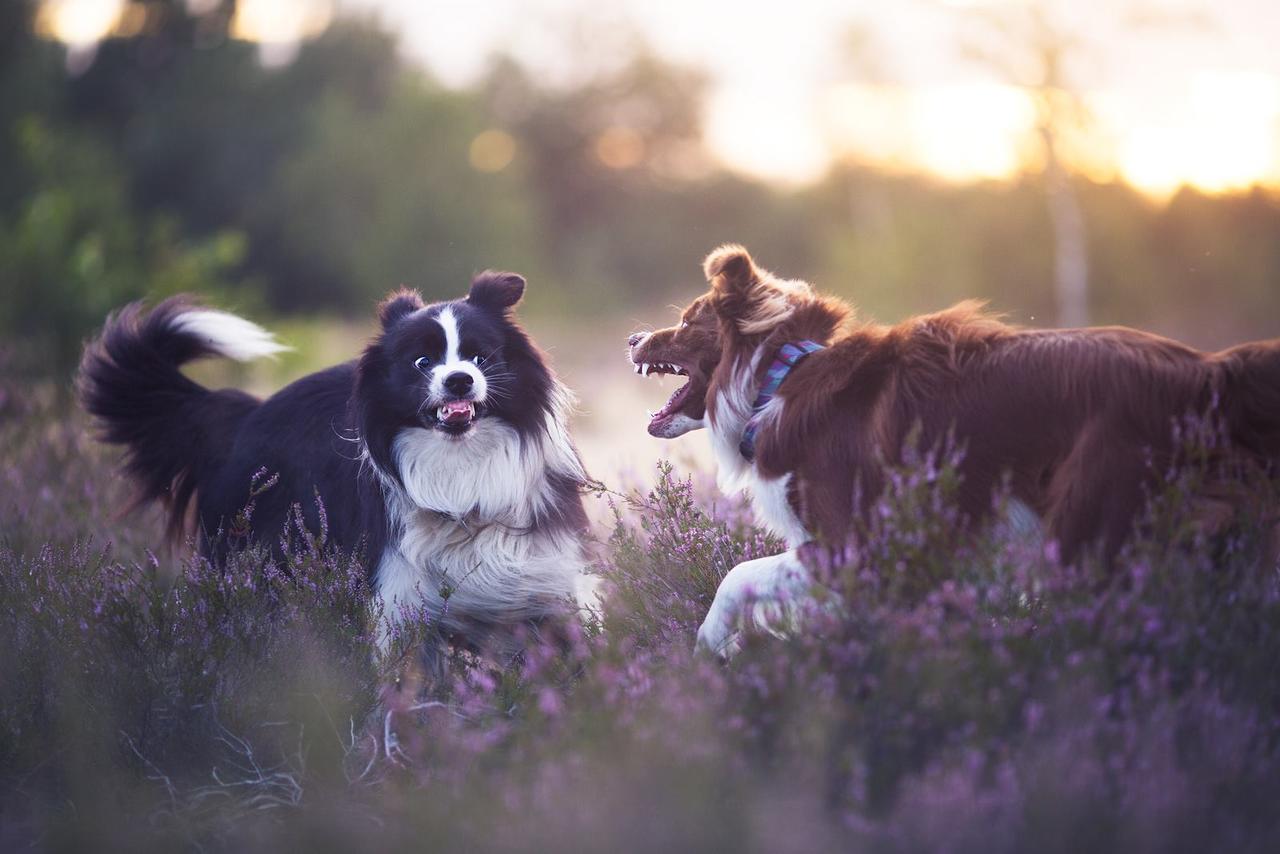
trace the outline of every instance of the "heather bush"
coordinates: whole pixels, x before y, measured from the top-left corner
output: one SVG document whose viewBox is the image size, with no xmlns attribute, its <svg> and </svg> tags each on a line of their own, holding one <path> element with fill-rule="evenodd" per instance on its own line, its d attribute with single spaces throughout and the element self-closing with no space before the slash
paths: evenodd
<svg viewBox="0 0 1280 854">
<path fill-rule="evenodd" d="M 889 469 L 888 488 L 850 544 L 804 550 L 816 587 L 790 639 L 751 635 L 728 665 L 693 654 L 693 638 L 721 576 L 736 563 L 782 548 L 751 522 L 743 504 L 662 463 L 652 490 L 596 494 L 611 523 L 595 545 L 603 601 L 582 620 L 531 633 L 514 660 L 452 653 L 442 679 L 424 677 L 415 651 L 433 631 L 431 614 L 409 615 L 380 651 L 362 557 L 333 548 L 324 529 L 309 531 L 296 520 L 280 536 L 282 559 L 250 546 L 216 566 L 183 550 L 162 551 L 153 517 L 110 522 L 122 492 L 76 422 L 41 423 L 0 422 L 6 495 L 0 522 L 0 847 L 381 850 L 395 845 L 500 850 L 1083 850 L 1273 850 L 1280 836 L 1273 808 L 1280 786 L 1280 573 L 1273 552 L 1277 484 L 1262 472 L 1225 462 L 1211 421 L 1181 424 L 1182 452 L 1164 466 L 1140 535 L 1117 560 L 1065 566 L 1018 505 L 1000 496 L 991 528 L 968 536 L 954 510 L 962 448 L 930 448 Z M 1223 516 L 1201 500 L 1226 488 L 1244 510 Z"/>
<path fill-rule="evenodd" d="M 43 388 L 7 387 L 2 378 L 5 367 L 0 359 L 0 510 L 0 539 L 16 550 L 34 553 L 47 543 L 69 545 L 91 539 L 105 546 L 109 542 L 114 555 L 128 560 L 145 560 L 148 549 L 162 550 L 161 530 L 157 508 L 142 508 L 136 513 L 125 515 L 129 500 L 129 488 L 112 469 L 113 455 L 94 442 L 81 420 L 54 417 L 53 395 Z"/>
</svg>

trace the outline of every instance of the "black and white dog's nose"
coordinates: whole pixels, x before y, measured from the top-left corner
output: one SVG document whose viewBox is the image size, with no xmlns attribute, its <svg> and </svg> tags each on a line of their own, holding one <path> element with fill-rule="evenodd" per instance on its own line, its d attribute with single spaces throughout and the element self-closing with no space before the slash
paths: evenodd
<svg viewBox="0 0 1280 854">
<path fill-rule="evenodd" d="M 632 334 L 628 339 L 629 346 L 633 348 L 646 338 L 646 333 L 640 332 Z"/>
<path fill-rule="evenodd" d="M 448 375 L 443 382 L 445 389 L 452 394 L 459 396 L 465 395 L 471 390 L 474 381 L 472 376 L 466 372 L 455 372 Z"/>
</svg>

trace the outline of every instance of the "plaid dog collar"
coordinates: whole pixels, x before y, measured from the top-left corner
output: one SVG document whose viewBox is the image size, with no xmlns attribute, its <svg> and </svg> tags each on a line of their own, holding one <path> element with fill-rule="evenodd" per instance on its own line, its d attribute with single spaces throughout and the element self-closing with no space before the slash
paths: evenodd
<svg viewBox="0 0 1280 854">
<path fill-rule="evenodd" d="M 745 459 L 751 462 L 754 458 L 756 435 L 760 425 L 760 416 L 764 408 L 773 398 L 781 385 L 792 369 L 807 356 L 825 347 L 811 339 L 795 343 L 784 343 L 779 349 L 765 376 L 765 380 L 753 404 L 752 415 L 746 425 L 739 447 L 740 452 Z"/>
</svg>

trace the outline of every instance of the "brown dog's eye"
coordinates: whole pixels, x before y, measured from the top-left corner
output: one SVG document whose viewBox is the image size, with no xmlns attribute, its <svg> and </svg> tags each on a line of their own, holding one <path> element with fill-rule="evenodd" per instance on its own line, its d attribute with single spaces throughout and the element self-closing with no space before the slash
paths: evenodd
<svg viewBox="0 0 1280 854">
<path fill-rule="evenodd" d="M 689 321 L 687 320 L 682 320 L 680 327 L 682 329 L 687 328 L 689 325 Z"/>
</svg>

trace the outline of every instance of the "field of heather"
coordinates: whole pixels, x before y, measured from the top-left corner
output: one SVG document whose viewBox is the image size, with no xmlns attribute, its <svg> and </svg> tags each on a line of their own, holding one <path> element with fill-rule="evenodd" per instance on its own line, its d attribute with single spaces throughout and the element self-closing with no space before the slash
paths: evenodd
<svg viewBox="0 0 1280 854">
<path fill-rule="evenodd" d="M 1224 470 L 1213 418 L 1177 424 L 1181 452 L 1118 561 L 1065 566 L 1024 506 L 997 499 L 989 531 L 960 535 L 958 447 L 909 452 L 850 543 L 801 553 L 812 574 L 813 601 L 779 609 L 789 630 L 747 637 L 730 662 L 694 654 L 695 637 L 722 577 L 740 561 L 781 551 L 741 498 L 716 490 L 706 433 L 659 441 L 645 427 L 675 389 L 622 361 L 629 334 L 670 325 L 707 285 L 703 261 L 718 245 L 744 244 L 762 267 L 856 306 L 859 318 L 892 324 L 972 298 L 1016 325 L 1048 329 L 1128 325 L 1208 351 L 1280 336 L 1280 9 L 1277 0 L 800 0 L 783 4 L 633 0 L 1 0 L 0 5 L 0 851 L 457 851 L 1280 852 L 1280 472 L 1239 471 L 1225 485 L 1237 515 L 1202 500 Z M 260 394 L 359 354 L 379 326 L 376 305 L 401 286 L 432 302 L 460 298 L 479 270 L 515 271 L 529 286 L 515 313 L 579 401 L 571 431 L 594 484 L 586 499 L 598 601 L 579 618 L 524 637 L 504 659 L 459 652 L 422 662 L 440 614 L 417 614 L 385 643 L 363 553 L 343 553 L 324 529 L 293 523 L 215 566 L 165 538 L 158 507 L 131 508 L 118 451 L 98 444 L 71 391 L 85 344 L 121 306 L 184 294 L 263 325 L 290 348 L 272 360 L 191 364 L 191 379 Z"/>
<path fill-rule="evenodd" d="M 1183 466 L 1170 472 L 1136 543 L 1113 572 L 1063 565 L 1027 525 L 998 526 L 978 542 L 956 542 L 952 504 L 955 452 L 924 453 L 898 472 L 848 560 L 813 562 L 821 606 L 802 617 L 803 629 L 788 639 L 757 637 L 728 665 L 693 656 L 693 637 L 720 576 L 739 560 L 777 550 L 739 502 L 717 495 L 705 474 L 655 464 L 647 491 L 629 493 L 607 480 L 598 495 L 597 565 L 603 596 L 599 611 L 553 645 L 531 637 L 523 654 L 506 666 L 457 655 L 445 682 L 422 689 L 409 650 L 429 624 L 412 626 L 380 657 L 371 642 L 372 613 L 361 558 L 328 547 L 324 531 L 282 530 L 289 557 L 283 565 L 252 549 L 219 568 L 161 544 L 157 520 L 146 513 L 120 517 L 126 490 L 80 419 L 47 400 L 9 396 L 0 437 L 0 849 L 177 850 L 586 850 L 885 851 L 1276 850 L 1280 833 L 1280 573 L 1259 557 L 1267 519 L 1243 519 L 1211 539 L 1196 527 L 1187 503 L 1214 432 L 1188 428 Z M 1274 506 L 1277 484 L 1241 476 L 1260 508 Z"/>
</svg>

